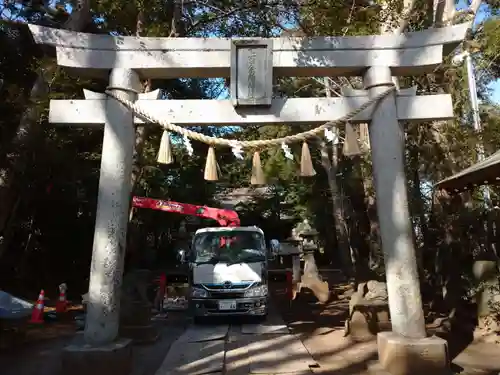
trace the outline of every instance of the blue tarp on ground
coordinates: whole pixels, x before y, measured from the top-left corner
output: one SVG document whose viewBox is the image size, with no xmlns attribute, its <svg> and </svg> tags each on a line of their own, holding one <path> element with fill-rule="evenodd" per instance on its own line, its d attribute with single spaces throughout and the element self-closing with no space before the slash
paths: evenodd
<svg viewBox="0 0 500 375">
<path fill-rule="evenodd" d="M 29 302 L 19 298 L 15 297 L 8 293 L 0 290 L 0 319 L 21 319 L 30 316 L 33 308 L 33 304 Z"/>
</svg>

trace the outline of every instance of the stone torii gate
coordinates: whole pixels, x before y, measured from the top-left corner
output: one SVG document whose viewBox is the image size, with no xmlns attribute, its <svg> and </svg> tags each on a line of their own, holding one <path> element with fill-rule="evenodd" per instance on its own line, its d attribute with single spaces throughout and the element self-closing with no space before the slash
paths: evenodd
<svg viewBox="0 0 500 375">
<path fill-rule="evenodd" d="M 134 103 L 153 117 L 181 125 L 316 124 L 338 119 L 384 92 L 393 85 L 392 76 L 406 76 L 431 73 L 464 38 L 470 24 L 463 24 L 448 27 L 398 35 L 343 37 L 249 39 L 195 38 L 145 38 L 87 34 L 30 25 L 30 29 L 37 43 L 56 47 L 58 65 L 79 76 L 109 77 L 109 90 Z M 351 122 L 368 122 L 382 244 L 384 250 L 392 331 L 378 334 L 379 361 L 384 369 L 395 375 L 406 375 L 428 371 L 435 373 L 444 370 L 448 364 L 446 341 L 426 335 L 408 205 L 404 167 L 404 134 L 398 121 L 423 121 L 453 118 L 452 99 L 448 94 L 417 96 L 415 90 L 408 89 L 390 94 L 355 117 Z M 84 333 L 85 343 L 66 348 L 68 370 L 74 374 L 77 369 L 101 373 L 114 364 L 123 369 L 129 359 L 130 342 L 118 338 L 119 292 L 121 284 L 130 193 L 130 181 L 134 143 L 134 125 L 148 125 L 115 99 L 87 91 L 85 100 L 52 100 L 50 104 L 50 123 L 72 126 L 105 126 L 89 292 L 88 316 Z M 231 100 L 157 100 L 157 94 L 142 98 L 138 79 L 191 78 L 231 77 Z M 364 90 L 347 90 L 343 98 L 272 99 L 273 76 L 363 76 Z"/>
</svg>

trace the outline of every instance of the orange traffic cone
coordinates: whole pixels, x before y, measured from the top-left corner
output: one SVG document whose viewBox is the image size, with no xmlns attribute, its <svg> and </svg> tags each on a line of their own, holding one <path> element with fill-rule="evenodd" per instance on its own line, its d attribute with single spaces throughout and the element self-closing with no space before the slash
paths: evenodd
<svg viewBox="0 0 500 375">
<path fill-rule="evenodd" d="M 59 298 L 56 304 L 56 313 L 65 313 L 67 310 L 68 300 L 67 302 L 66 293 L 67 287 L 65 283 L 59 285 L 60 295 L 59 293 Z"/>
<path fill-rule="evenodd" d="M 32 313 L 32 316 L 29 322 L 29 323 L 40 324 L 44 323 L 43 315 L 44 311 L 44 292 L 43 288 L 40 292 L 38 299 Z"/>
</svg>

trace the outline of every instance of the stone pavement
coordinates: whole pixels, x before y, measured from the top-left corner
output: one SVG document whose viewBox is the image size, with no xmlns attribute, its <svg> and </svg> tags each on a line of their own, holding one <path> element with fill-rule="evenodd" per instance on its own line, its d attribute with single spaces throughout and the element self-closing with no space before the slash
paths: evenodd
<svg viewBox="0 0 500 375">
<path fill-rule="evenodd" d="M 259 374 L 263 375 L 280 374 L 335 374 L 356 375 L 367 374 L 367 369 L 377 358 L 376 338 L 371 338 L 363 341 L 355 340 L 345 337 L 342 327 L 330 328 L 325 327 L 305 332 L 286 325 L 275 310 L 271 309 L 269 319 L 259 324 L 249 324 L 244 321 L 233 321 L 229 324 L 191 325 L 173 344 L 155 375 L 198 375 L 211 373 L 233 375 Z"/>
<path fill-rule="evenodd" d="M 256 374 L 312 374 L 311 367 L 317 367 L 317 364 L 305 347 L 298 336 L 290 332 L 288 328 L 277 314 L 272 314 L 264 323 L 244 324 L 192 325 L 172 345 L 156 375 L 196 375 L 214 373 L 237 375 Z"/>
</svg>

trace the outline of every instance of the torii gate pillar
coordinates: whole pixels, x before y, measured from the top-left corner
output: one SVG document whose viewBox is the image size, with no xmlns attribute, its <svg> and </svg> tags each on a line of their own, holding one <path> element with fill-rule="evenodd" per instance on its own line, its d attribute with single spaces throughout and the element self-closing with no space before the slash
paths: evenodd
<svg viewBox="0 0 500 375">
<path fill-rule="evenodd" d="M 385 264 L 388 295 L 392 332 L 380 332 L 377 337 L 378 343 L 379 365 L 387 372 L 394 375 L 408 375 L 418 373 L 423 373 L 436 375 L 444 373 L 449 366 L 446 340 L 436 337 L 427 337 L 425 326 L 415 252 L 409 211 L 404 164 L 404 132 L 398 121 L 395 94 L 391 93 L 379 102 L 374 110 L 369 128 L 377 209 Z M 375 97 L 393 85 L 390 67 L 375 66 L 367 69 L 362 79 L 370 97 Z"/>
<path fill-rule="evenodd" d="M 113 373 L 126 374 L 130 372 L 132 361 L 132 348 L 130 339 L 118 338 L 121 288 L 126 246 L 126 237 L 131 188 L 131 177 L 135 139 L 134 118 L 133 113 L 114 99 L 107 97 L 105 107 L 105 120 L 96 217 L 89 286 L 89 298 L 83 342 L 76 342 L 64 349 L 63 359 L 63 372 L 77 375 L 91 372 L 96 375 Z M 117 94 L 132 102 L 136 100 L 141 87 L 139 77 L 133 69 L 111 69 L 109 81 L 109 90 L 115 90 Z"/>
<path fill-rule="evenodd" d="M 394 94 L 390 94 L 379 102 L 372 115 L 372 120 L 369 126 L 369 133 L 371 148 L 377 209 L 380 226 L 381 238 L 384 255 L 391 322 L 393 331 L 403 336 L 418 339 L 426 337 L 425 324 L 416 262 L 408 203 L 404 165 L 404 133 L 397 119 L 396 107 Z M 369 92 L 370 97 L 374 97 L 393 85 L 391 72 L 388 67 L 371 67 L 364 74 L 364 86 Z"/>
<path fill-rule="evenodd" d="M 124 264 L 128 213 L 130 205 L 131 181 L 135 135 L 133 113 L 114 99 L 108 98 L 106 104 L 106 118 L 104 129 L 97 207 L 89 287 L 89 300 L 84 334 L 86 342 L 92 345 L 99 345 L 108 344 L 114 341 L 118 335 L 119 326 L 120 294 Z M 126 99 L 132 101 L 136 101 L 141 85 L 137 73 L 130 69 L 113 69 L 110 74 L 109 89 L 115 91 Z"/>
</svg>

